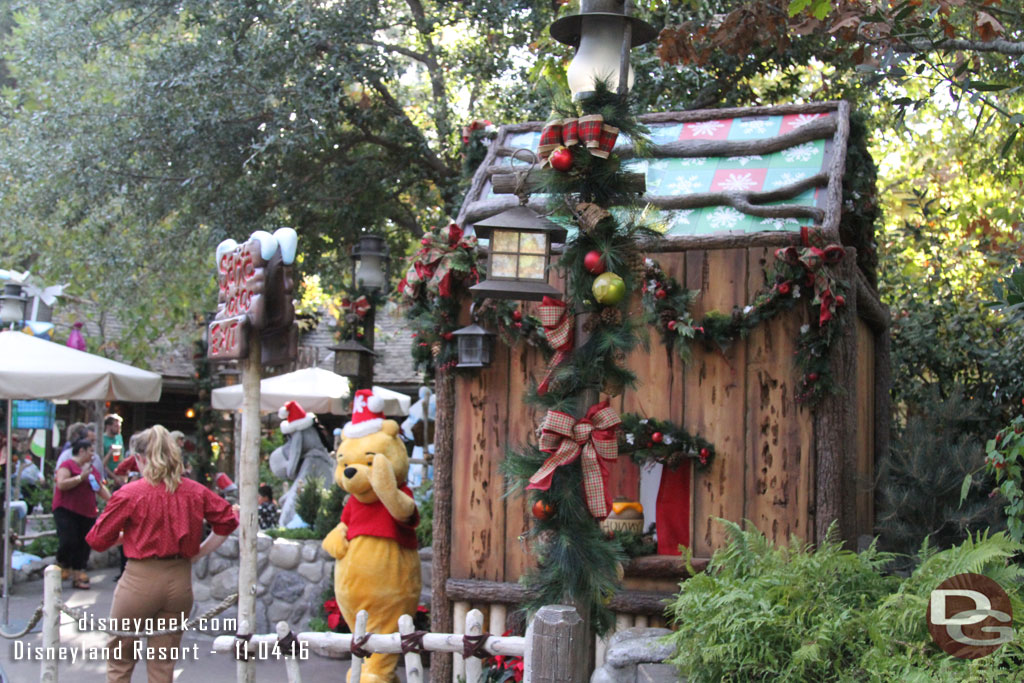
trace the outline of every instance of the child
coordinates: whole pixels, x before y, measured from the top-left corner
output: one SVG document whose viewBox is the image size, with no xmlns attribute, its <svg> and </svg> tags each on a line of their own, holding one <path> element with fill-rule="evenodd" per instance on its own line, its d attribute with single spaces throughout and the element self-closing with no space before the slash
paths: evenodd
<svg viewBox="0 0 1024 683">
<path fill-rule="evenodd" d="M 277 527 L 279 523 L 280 511 L 278 507 L 272 500 L 273 492 L 272 487 L 263 483 L 258 489 L 259 496 L 258 515 L 259 530 L 263 530 Z"/>
</svg>

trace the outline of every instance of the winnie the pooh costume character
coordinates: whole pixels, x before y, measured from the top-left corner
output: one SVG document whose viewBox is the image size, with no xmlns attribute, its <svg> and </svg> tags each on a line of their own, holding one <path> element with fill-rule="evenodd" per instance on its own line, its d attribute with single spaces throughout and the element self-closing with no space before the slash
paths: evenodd
<svg viewBox="0 0 1024 683">
<path fill-rule="evenodd" d="M 350 495 L 343 509 L 340 523 L 323 539 L 322 546 L 336 561 L 334 578 L 336 599 L 345 621 L 354 625 L 358 610 L 368 611 L 367 631 L 384 634 L 398 632 L 398 618 L 403 614 L 415 615 L 421 588 L 420 563 L 415 529 L 419 516 L 411 491 L 406 485 L 408 458 L 405 446 L 398 436 L 399 426 L 394 420 L 385 420 L 381 411 L 383 402 L 369 390 L 360 390 L 355 394 L 352 421 L 342 429 L 342 440 L 337 452 L 336 483 Z M 398 655 L 374 654 L 365 660 L 359 683 L 395 683 Z"/>
</svg>

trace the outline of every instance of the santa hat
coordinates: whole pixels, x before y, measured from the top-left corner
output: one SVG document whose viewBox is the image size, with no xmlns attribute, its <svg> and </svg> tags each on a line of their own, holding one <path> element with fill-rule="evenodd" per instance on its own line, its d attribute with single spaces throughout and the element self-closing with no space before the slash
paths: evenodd
<svg viewBox="0 0 1024 683">
<path fill-rule="evenodd" d="M 215 481 L 216 485 L 220 492 L 225 493 L 238 489 L 236 485 L 227 474 L 222 472 L 217 474 Z"/>
<path fill-rule="evenodd" d="M 282 420 L 280 427 L 282 432 L 287 435 L 313 426 L 315 414 L 306 412 L 296 401 L 289 401 L 282 406 L 278 411 L 278 415 Z"/>
<path fill-rule="evenodd" d="M 378 432 L 382 429 L 384 417 L 383 410 L 385 400 L 375 395 L 371 389 L 363 389 L 356 392 L 353 402 L 352 420 L 343 427 L 342 432 L 343 438 L 358 438 Z"/>
</svg>

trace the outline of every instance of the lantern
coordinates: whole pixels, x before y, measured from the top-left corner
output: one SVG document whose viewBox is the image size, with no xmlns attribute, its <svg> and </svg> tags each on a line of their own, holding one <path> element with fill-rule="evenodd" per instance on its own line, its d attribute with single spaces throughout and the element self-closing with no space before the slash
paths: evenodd
<svg viewBox="0 0 1024 683">
<path fill-rule="evenodd" d="M 0 323 L 7 325 L 18 323 L 24 320 L 26 298 L 23 292 L 22 285 L 9 282 L 4 287 L 4 292 L 0 297 Z"/>
<path fill-rule="evenodd" d="M 474 323 L 468 326 L 458 329 L 452 333 L 457 338 L 458 352 L 458 359 L 457 368 L 482 368 L 490 365 L 492 359 L 494 334 Z"/>
<path fill-rule="evenodd" d="M 633 86 L 633 71 L 628 62 L 628 49 L 649 42 L 657 36 L 658 31 L 648 23 L 626 14 L 623 0 L 581 0 L 581 13 L 556 20 L 550 27 L 550 35 L 560 42 L 576 47 L 577 51 L 567 71 L 568 83 L 575 101 L 594 94 L 596 81 L 603 80 L 622 95 Z M 628 71 L 624 90 L 620 88 L 620 71 L 624 63 Z M 628 26 L 630 30 L 630 43 L 625 47 L 625 33 Z"/>
<path fill-rule="evenodd" d="M 353 265 L 353 281 L 355 288 L 364 287 L 369 290 L 378 291 L 382 289 L 387 285 L 388 277 L 389 250 L 384 238 L 374 235 L 365 235 L 360 237 L 358 242 L 352 249 L 351 254 Z"/>
<path fill-rule="evenodd" d="M 334 353 L 334 373 L 348 377 L 358 384 L 362 384 L 364 379 L 372 378 L 373 367 L 375 352 L 353 340 L 347 340 L 336 346 L 329 347 Z"/>
<path fill-rule="evenodd" d="M 567 233 L 564 228 L 541 216 L 527 206 L 520 206 L 476 223 L 474 229 L 478 237 L 490 239 L 486 280 L 470 288 L 474 295 L 484 297 L 529 300 L 541 300 L 545 296 L 561 299 L 562 293 L 547 283 L 547 272 L 552 241 L 564 241 Z"/>
</svg>

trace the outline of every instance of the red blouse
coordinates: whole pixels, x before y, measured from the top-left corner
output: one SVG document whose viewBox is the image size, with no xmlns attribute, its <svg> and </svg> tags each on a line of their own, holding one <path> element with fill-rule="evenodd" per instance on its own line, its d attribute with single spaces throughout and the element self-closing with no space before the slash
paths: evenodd
<svg viewBox="0 0 1024 683">
<path fill-rule="evenodd" d="M 92 488 L 87 476 L 78 485 L 70 489 L 62 490 L 59 486 L 55 486 L 51 509 L 63 508 L 89 518 L 96 518 L 98 514 L 96 502 L 96 493 Z M 73 477 L 80 475 L 82 470 L 78 463 L 70 459 L 62 463 L 58 469 L 63 468 L 68 470 Z"/>
<path fill-rule="evenodd" d="M 106 507 L 86 537 L 86 541 L 97 551 L 106 550 L 116 542 L 120 533 L 124 531 L 123 546 L 126 557 L 136 559 L 180 557 L 190 558 L 198 554 L 202 538 L 204 519 L 210 523 L 214 534 L 229 535 L 239 524 L 239 520 L 228 502 L 197 482 L 183 477 L 175 493 L 168 493 L 163 484 L 154 486 L 144 479 L 127 484 L 116 491 L 107 503 Z"/>
<path fill-rule="evenodd" d="M 377 501 L 371 504 L 360 503 L 354 495 L 349 497 L 342 512 L 341 521 L 347 525 L 347 541 L 363 535 L 394 539 L 403 547 L 417 549 L 418 542 L 415 530 L 419 523 L 419 512 L 415 507 L 413 517 L 407 524 L 394 519 L 381 501 Z M 398 489 L 412 498 L 412 492 L 406 485 Z"/>
</svg>

